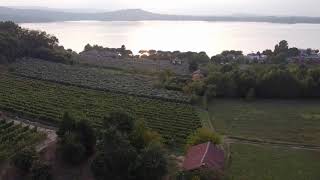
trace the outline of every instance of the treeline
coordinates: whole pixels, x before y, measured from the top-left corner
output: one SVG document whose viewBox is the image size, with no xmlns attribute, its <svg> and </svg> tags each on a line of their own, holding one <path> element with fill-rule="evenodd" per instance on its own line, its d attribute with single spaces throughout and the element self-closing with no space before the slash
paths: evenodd
<svg viewBox="0 0 320 180">
<path fill-rule="evenodd" d="M 12 22 L 0 22 L 0 63 L 4 63 L 11 62 L 18 58 L 27 57 L 38 58 L 56 62 L 64 62 L 62 63 L 71 62 L 72 54 L 73 54 L 72 50 L 65 50 L 63 46 L 59 46 L 59 42 L 57 38 L 42 31 L 30 30 L 22 28 L 18 25 Z"/>
<path fill-rule="evenodd" d="M 252 98 L 256 97 L 261 98 L 307 98 L 320 97 L 320 67 L 308 67 L 304 65 L 254 65 L 250 66 L 232 65 L 227 65 L 221 66 L 213 65 L 209 67 L 209 72 L 203 80 L 194 81 L 188 84 L 184 88 L 185 92 L 192 93 L 201 96 L 206 96 L 208 100 L 215 97 L 233 97 Z"/>
<path fill-rule="evenodd" d="M 192 72 L 196 71 L 201 64 L 208 64 L 206 63 L 210 62 L 210 58 L 207 54 L 206 52 L 194 52 L 190 51 L 186 52 L 174 51 L 166 51 L 146 50 L 140 50 L 139 53 L 141 54 L 140 58 L 145 58 L 155 60 L 176 60 L 185 61 L 188 63 L 189 67 L 189 71 Z"/>
<path fill-rule="evenodd" d="M 283 40 L 276 44 L 273 50 L 269 49 L 267 49 L 261 52 L 259 51 L 254 54 L 260 58 L 260 60 L 253 60 L 245 56 L 244 56 L 242 51 L 238 51 L 232 50 L 228 51 L 224 51 L 220 54 L 211 57 L 211 61 L 212 63 L 221 64 L 228 64 L 232 63 L 239 64 L 260 63 L 271 64 L 279 64 L 288 63 L 293 58 L 301 56 L 311 56 L 313 52 L 314 53 L 319 53 L 319 50 L 314 50 L 310 48 L 303 50 L 302 51 L 295 47 L 289 47 L 289 43 L 285 40 Z"/>
<path fill-rule="evenodd" d="M 121 48 L 110 48 L 97 45 L 92 45 L 88 44 L 84 47 L 84 51 L 82 52 L 86 52 L 94 50 L 99 51 L 105 51 L 109 52 L 114 53 L 118 56 L 124 57 L 128 57 L 133 55 L 133 52 L 130 50 L 126 49 L 126 46 L 124 45 L 121 46 Z"/>
</svg>

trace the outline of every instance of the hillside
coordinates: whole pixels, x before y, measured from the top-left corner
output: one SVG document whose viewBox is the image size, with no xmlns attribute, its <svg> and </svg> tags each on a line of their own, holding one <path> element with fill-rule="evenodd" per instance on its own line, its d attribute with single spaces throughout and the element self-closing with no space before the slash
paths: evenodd
<svg viewBox="0 0 320 180">
<path fill-rule="evenodd" d="M 66 21 L 95 20 L 100 21 L 132 21 L 155 20 L 162 20 L 173 21 L 177 20 L 188 21 L 218 21 L 241 22 L 259 22 L 282 23 L 303 23 L 320 24 L 320 17 L 287 16 L 286 17 L 274 16 L 209 16 L 176 15 L 159 14 L 146 11 L 139 9 L 130 9 L 114 11 L 106 12 L 88 13 L 88 11 L 84 12 L 84 13 L 59 10 L 55 9 L 19 9 L 4 7 L 0 7 L 0 21 L 13 21 L 18 23 L 27 22 L 43 22 Z"/>
</svg>

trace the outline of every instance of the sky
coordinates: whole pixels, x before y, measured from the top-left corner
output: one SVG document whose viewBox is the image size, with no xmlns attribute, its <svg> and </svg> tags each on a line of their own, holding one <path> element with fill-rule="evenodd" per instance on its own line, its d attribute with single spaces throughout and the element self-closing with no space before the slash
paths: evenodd
<svg viewBox="0 0 320 180">
<path fill-rule="evenodd" d="M 264 15 L 284 15 L 307 16 L 320 16 L 320 0 L 0 0 L 0 6 L 23 6 L 46 7 L 54 8 L 73 9 L 73 8 L 80 9 L 99 9 L 112 10 L 138 8 L 159 13 L 203 15 L 220 15 L 241 14 Z"/>
</svg>

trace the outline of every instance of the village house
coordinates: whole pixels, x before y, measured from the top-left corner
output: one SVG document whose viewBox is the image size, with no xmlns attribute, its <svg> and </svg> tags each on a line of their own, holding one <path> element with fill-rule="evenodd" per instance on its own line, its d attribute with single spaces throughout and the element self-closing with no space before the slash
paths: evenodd
<svg viewBox="0 0 320 180">
<path fill-rule="evenodd" d="M 194 146 L 192 146 L 188 151 L 185 157 L 185 159 L 183 163 L 183 170 L 186 171 L 190 171 L 202 169 L 202 168 L 217 171 L 223 171 L 225 164 L 225 156 L 224 151 L 216 146 L 210 142 L 205 143 Z"/>
<path fill-rule="evenodd" d="M 94 50 L 87 51 L 81 54 L 84 54 L 86 56 L 91 56 L 101 58 L 119 58 L 121 56 L 120 53 L 115 52 L 106 50 L 100 51 L 93 49 Z"/>
<path fill-rule="evenodd" d="M 192 73 L 192 80 L 194 81 L 198 81 L 203 79 L 204 78 L 204 74 L 200 71 L 202 70 L 198 70 Z"/>
<path fill-rule="evenodd" d="M 320 63 L 320 55 L 318 50 L 308 49 L 299 49 L 299 56 L 293 57 L 288 59 L 289 62 L 296 63 L 307 63 L 305 62 L 314 63 Z"/>
<path fill-rule="evenodd" d="M 175 65 L 180 65 L 184 62 L 182 60 L 176 57 L 175 59 L 171 60 L 171 63 Z"/>
<path fill-rule="evenodd" d="M 251 53 L 246 56 L 250 61 L 263 61 L 267 59 L 267 56 L 259 53 Z"/>
</svg>

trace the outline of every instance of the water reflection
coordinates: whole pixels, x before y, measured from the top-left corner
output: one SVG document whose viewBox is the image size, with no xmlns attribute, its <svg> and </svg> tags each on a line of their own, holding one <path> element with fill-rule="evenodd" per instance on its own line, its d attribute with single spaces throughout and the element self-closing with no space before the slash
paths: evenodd
<svg viewBox="0 0 320 180">
<path fill-rule="evenodd" d="M 224 50 L 229 49 L 242 50 L 247 53 L 268 48 L 272 49 L 275 44 L 281 40 L 285 39 L 289 41 L 290 45 L 303 48 L 320 48 L 320 36 L 317 35 L 320 30 L 320 25 L 308 24 L 273 24 L 269 23 L 213 22 L 174 21 L 150 21 L 128 22 L 111 22 L 89 21 L 81 21 L 79 22 L 32 23 L 20 24 L 24 27 L 35 29 L 44 30 L 57 36 L 60 40 L 61 44 L 76 51 L 82 51 L 83 47 L 88 43 L 102 45 L 108 47 L 119 47 L 124 44 L 135 53 L 142 49 L 193 51 L 205 51 L 211 55 L 217 54 Z"/>
</svg>

